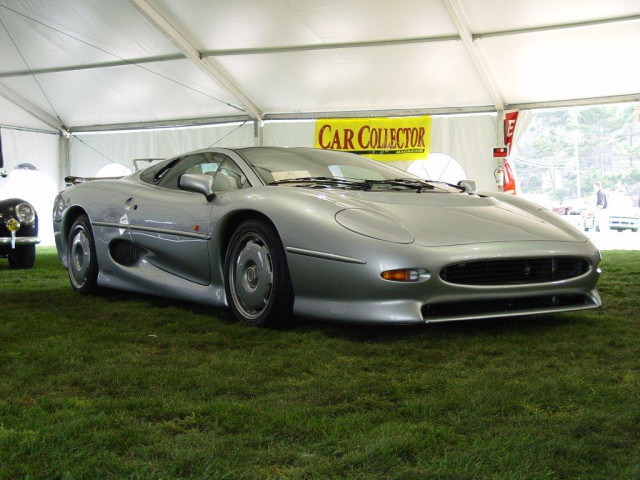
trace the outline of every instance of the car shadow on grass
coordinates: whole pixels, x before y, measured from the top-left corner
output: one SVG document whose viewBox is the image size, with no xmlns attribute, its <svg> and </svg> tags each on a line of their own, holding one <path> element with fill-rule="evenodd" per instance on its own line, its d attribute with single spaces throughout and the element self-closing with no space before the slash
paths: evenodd
<svg viewBox="0 0 640 480">
<path fill-rule="evenodd" d="M 519 333 L 536 333 L 551 331 L 560 328 L 569 327 L 587 320 L 586 315 L 578 318 L 571 314 L 547 314 L 535 316 L 523 316 L 489 319 L 457 321 L 415 325 L 384 325 L 344 324 L 302 320 L 297 328 L 303 331 L 314 331 L 331 338 L 339 338 L 356 342 L 367 342 L 386 343 L 409 338 L 426 337 L 433 339 L 445 339 L 455 337 L 472 337 L 476 336 L 495 337 L 506 334 Z"/>
<path fill-rule="evenodd" d="M 531 316 L 518 316 L 505 318 L 459 321 L 413 325 L 374 325 L 318 321 L 297 317 L 291 327 L 282 329 L 268 329 L 275 334 L 283 336 L 311 334 L 358 343 L 366 342 L 385 343 L 418 338 L 443 339 L 480 336 L 489 337 L 515 333 L 539 333 L 572 326 L 578 323 L 588 324 L 592 318 L 590 312 L 576 312 Z M 132 302 L 132 312 L 142 309 L 157 309 L 159 316 L 168 309 L 175 309 L 180 312 L 180 316 L 197 316 L 211 319 L 211 328 L 215 330 L 215 322 L 220 322 L 221 326 L 235 328 L 256 328 L 245 327 L 238 323 L 228 309 L 151 295 L 112 289 L 100 288 L 91 296 L 82 296 L 72 291 L 69 286 L 62 288 L 40 288 L 34 291 L 24 292 L 30 295 L 32 310 L 51 307 L 52 303 L 63 304 L 73 303 L 76 307 L 85 299 L 94 299 L 109 305 L 119 304 L 123 307 Z M 91 309 L 87 307 L 86 314 L 91 316 Z"/>
<path fill-rule="evenodd" d="M 520 316 L 410 325 L 400 325 L 356 323 L 347 323 L 336 321 L 320 321 L 295 316 L 292 326 L 281 328 L 269 328 L 269 330 L 285 336 L 289 334 L 318 334 L 322 336 L 356 342 L 366 342 L 387 343 L 410 338 L 424 337 L 445 339 L 449 337 L 498 336 L 509 333 L 544 332 L 570 326 L 587 321 L 589 313 L 584 312 Z M 256 329 L 259 327 L 246 327 L 238 322 L 228 308 L 219 308 L 160 297 L 139 295 L 149 298 L 155 308 L 177 308 L 183 311 L 190 311 L 198 315 L 208 315 L 228 326 L 236 325 L 240 328 Z M 104 292 L 103 295 L 108 295 L 115 299 L 120 298 L 126 299 L 129 294 L 121 291 L 120 295 Z"/>
</svg>

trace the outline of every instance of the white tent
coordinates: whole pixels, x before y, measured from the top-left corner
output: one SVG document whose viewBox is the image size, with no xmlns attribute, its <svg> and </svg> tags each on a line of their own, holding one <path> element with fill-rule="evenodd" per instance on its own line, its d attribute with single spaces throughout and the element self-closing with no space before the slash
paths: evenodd
<svg viewBox="0 0 640 480">
<path fill-rule="evenodd" d="M 640 43 L 640 2 L 636 0 L 283 0 L 1 0 L 0 5 L 0 124 L 38 129 L 80 131 L 142 126 L 235 120 L 248 117 L 259 120 L 356 114 L 382 110 L 389 114 L 495 111 L 553 105 L 640 99 L 640 65 L 636 60 Z"/>
<path fill-rule="evenodd" d="M 42 170 L 58 172 L 57 183 L 67 173 L 90 175 L 111 162 L 131 167 L 132 158 L 164 156 L 209 145 L 310 144 L 313 119 L 327 117 L 434 115 L 432 151 L 454 156 L 485 187 L 493 181 L 490 147 L 501 143 L 498 119 L 504 111 L 571 105 L 640 101 L 640 0 L 71 0 L 0 0 L 0 121 L 8 166 L 30 159 Z M 172 128 L 199 125 L 208 127 L 178 130 Z M 54 132 L 61 140 L 39 136 Z M 477 114 L 470 117 L 452 117 L 462 113 Z"/>
</svg>

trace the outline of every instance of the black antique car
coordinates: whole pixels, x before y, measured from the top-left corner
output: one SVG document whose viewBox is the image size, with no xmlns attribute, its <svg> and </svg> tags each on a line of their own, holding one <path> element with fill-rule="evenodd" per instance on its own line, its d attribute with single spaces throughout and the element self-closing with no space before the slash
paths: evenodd
<svg viewBox="0 0 640 480">
<path fill-rule="evenodd" d="M 32 268 L 35 263 L 35 245 L 40 242 L 38 236 L 38 218 L 35 208 L 25 200 L 15 198 L 0 200 L 0 258 L 8 258 L 10 268 Z M 0 180 L 9 176 L 4 168 L 4 162 L 2 146 L 2 139 L 0 136 Z M 36 170 L 36 167 L 29 163 L 21 163 L 15 169 Z"/>
<path fill-rule="evenodd" d="M 38 218 L 35 208 L 29 203 L 19 198 L 0 200 L 0 258 L 8 257 L 10 268 L 33 268 L 35 261 L 35 245 L 40 241 L 38 237 Z M 4 172 L 0 169 L 0 175 L 5 176 Z"/>
</svg>

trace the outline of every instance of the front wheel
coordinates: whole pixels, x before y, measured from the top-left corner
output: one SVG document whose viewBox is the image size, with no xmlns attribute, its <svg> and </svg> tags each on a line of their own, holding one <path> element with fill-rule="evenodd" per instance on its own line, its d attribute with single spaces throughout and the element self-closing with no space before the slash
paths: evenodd
<svg viewBox="0 0 640 480">
<path fill-rule="evenodd" d="M 88 294 L 94 292 L 97 287 L 98 266 L 96 252 L 90 224 L 88 218 L 83 215 L 78 217 L 72 226 L 68 238 L 67 263 L 69 278 L 73 289 L 82 294 Z"/>
<path fill-rule="evenodd" d="M 10 251 L 8 255 L 9 265 L 11 269 L 32 269 L 35 263 L 36 249 L 35 245 L 20 245 Z"/>
<path fill-rule="evenodd" d="M 276 230 L 267 222 L 260 220 L 249 220 L 242 223 L 232 235 L 225 257 L 225 290 L 228 303 L 235 317 L 248 326 L 285 326 L 291 323 L 294 296 L 283 246 Z"/>
</svg>

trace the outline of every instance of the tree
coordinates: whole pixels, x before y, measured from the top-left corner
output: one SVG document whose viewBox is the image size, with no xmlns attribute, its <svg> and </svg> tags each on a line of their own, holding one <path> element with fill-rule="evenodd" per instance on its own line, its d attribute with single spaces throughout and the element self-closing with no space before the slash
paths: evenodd
<svg viewBox="0 0 640 480">
<path fill-rule="evenodd" d="M 557 201 L 577 197 L 577 166 L 575 148 L 577 141 L 580 172 L 580 184 L 583 195 L 590 195 L 594 180 L 601 180 L 609 190 L 616 190 L 636 198 L 640 195 L 640 127 L 634 104 L 612 106 L 603 106 L 535 112 L 529 128 L 517 146 L 519 154 L 513 160 L 517 168 L 521 189 L 526 193 L 545 194 Z"/>
</svg>

